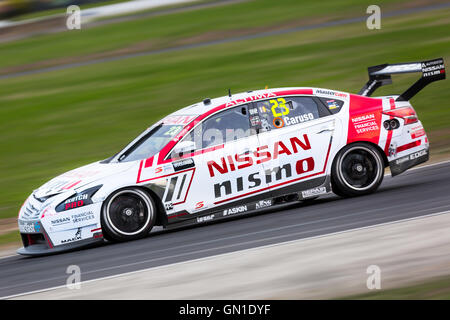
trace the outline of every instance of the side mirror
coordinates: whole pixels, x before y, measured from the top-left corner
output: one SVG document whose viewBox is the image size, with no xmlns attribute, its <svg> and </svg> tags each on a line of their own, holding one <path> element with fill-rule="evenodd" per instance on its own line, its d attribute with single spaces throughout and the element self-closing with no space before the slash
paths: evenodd
<svg viewBox="0 0 450 320">
<path fill-rule="evenodd" d="M 171 157 L 180 157 L 186 154 L 193 153 L 191 152 L 195 151 L 195 143 L 192 141 L 181 141 L 175 146 L 172 154 L 174 155 Z"/>
</svg>

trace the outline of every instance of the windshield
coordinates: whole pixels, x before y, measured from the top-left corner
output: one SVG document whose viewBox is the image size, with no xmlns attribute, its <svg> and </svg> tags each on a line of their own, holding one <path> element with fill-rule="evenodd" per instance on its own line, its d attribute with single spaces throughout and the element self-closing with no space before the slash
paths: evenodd
<svg viewBox="0 0 450 320">
<path fill-rule="evenodd" d="M 125 152 L 119 157 L 118 162 L 126 162 L 145 159 L 153 156 L 157 153 L 173 138 L 182 130 L 185 124 L 167 124 L 161 123 L 155 127 L 146 134 L 134 144 Z"/>
</svg>

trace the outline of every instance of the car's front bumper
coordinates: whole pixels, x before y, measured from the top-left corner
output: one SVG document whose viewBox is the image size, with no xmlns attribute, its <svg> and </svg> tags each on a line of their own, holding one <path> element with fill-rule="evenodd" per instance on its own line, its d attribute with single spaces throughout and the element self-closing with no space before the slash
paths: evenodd
<svg viewBox="0 0 450 320">
<path fill-rule="evenodd" d="M 18 254 L 28 256 L 38 256 L 49 255 L 69 251 L 76 249 L 83 248 L 91 246 L 102 243 L 104 239 L 101 237 L 95 238 L 87 239 L 75 242 L 57 246 L 55 247 L 43 242 L 36 243 L 29 245 L 25 245 L 16 251 Z M 28 235 L 21 234 L 23 237 Z"/>
</svg>

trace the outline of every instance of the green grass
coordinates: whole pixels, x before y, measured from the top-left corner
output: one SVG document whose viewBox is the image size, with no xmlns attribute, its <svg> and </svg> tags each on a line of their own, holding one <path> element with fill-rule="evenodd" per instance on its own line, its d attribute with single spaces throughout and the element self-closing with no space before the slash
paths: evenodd
<svg viewBox="0 0 450 320">
<path fill-rule="evenodd" d="M 362 23 L 295 33 L 278 36 L 142 57 L 21 77 L 0 81 L 0 218 L 13 217 L 29 193 L 55 175 L 84 164 L 110 156 L 156 120 L 175 110 L 205 98 L 225 95 L 229 87 L 235 92 L 258 88 L 286 86 L 313 86 L 357 92 L 367 80 L 367 67 L 378 63 L 411 61 L 439 57 L 450 61 L 450 10 L 446 9 L 403 17 L 384 19 L 381 30 L 371 31 Z M 439 139 L 448 144 L 450 113 L 450 93 L 448 81 L 441 81 L 430 85 L 412 101 L 431 138 L 431 145 Z M 42 59 L 43 51 L 64 54 L 60 46 L 66 47 L 72 45 L 70 38 L 60 42 L 47 41 L 46 36 L 9 44 L 6 51 L 0 48 L 0 60 L 3 64 L 22 63 L 27 59 L 14 54 L 13 46 L 24 47 L 24 57 Z M 74 46 L 85 44 L 92 51 L 105 49 L 104 39 L 99 38 L 94 43 L 90 34 L 86 39 L 81 36 L 76 38 Z M 195 20 L 185 24 L 185 35 L 199 32 L 211 17 L 195 16 Z M 395 86 L 380 89 L 380 94 L 398 92 L 414 81 L 414 77 L 394 78 Z M 270 12 L 259 11 L 249 3 L 235 4 L 236 9 L 245 6 L 254 10 L 254 14 L 275 21 L 279 14 L 275 9 Z M 123 42 L 124 34 L 114 26 L 101 29 L 106 40 L 116 37 Z M 305 4 L 305 12 L 324 11 L 311 1 Z M 175 26 L 170 30 L 148 30 L 154 35 L 175 33 Z M 231 19 L 236 29 L 238 22 L 246 26 L 256 22 Z M 140 22 L 136 20 L 134 30 L 141 33 Z M 219 15 L 218 21 L 226 26 L 223 15 Z M 295 14 L 289 13 L 285 17 L 290 20 Z M 131 31 L 129 39 L 137 36 Z"/>
<path fill-rule="evenodd" d="M 166 15 L 145 18 L 88 29 L 75 30 L 46 35 L 38 36 L 10 43 L 0 44 L 0 69 L 20 65 L 61 58 L 72 58 L 83 55 L 146 45 L 157 48 L 170 46 L 182 39 L 198 36 L 205 33 L 226 32 L 230 35 L 243 29 L 269 27 L 291 22 L 332 20 L 350 16 L 360 16 L 365 15 L 367 6 L 372 3 L 368 0 L 355 0 L 337 1 L 327 0 L 321 1 L 320 6 L 316 0 L 283 0 L 277 1 L 267 0 L 246 1 L 232 5 L 214 7 Z M 394 7 L 400 3 L 407 3 L 407 0 L 381 0 L 376 3 L 386 10 Z"/>
<path fill-rule="evenodd" d="M 21 242 L 21 238 L 19 232 L 17 231 L 13 231 L 3 234 L 0 235 L 0 246 L 2 245 L 14 243 L 19 243 Z"/>
<path fill-rule="evenodd" d="M 345 299 L 358 300 L 450 300 L 450 276 L 429 280 L 425 282 L 411 286 L 408 286 L 400 288 L 383 290 L 385 289 L 375 290 L 369 293 L 357 295 L 345 298 Z"/>
</svg>

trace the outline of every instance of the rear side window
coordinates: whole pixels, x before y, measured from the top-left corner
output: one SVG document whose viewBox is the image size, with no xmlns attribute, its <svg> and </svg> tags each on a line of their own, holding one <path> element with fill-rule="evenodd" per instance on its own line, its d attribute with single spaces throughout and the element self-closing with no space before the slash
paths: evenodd
<svg viewBox="0 0 450 320">
<path fill-rule="evenodd" d="M 341 109 L 344 103 L 344 101 L 335 99 L 325 98 L 320 98 L 320 99 L 325 105 L 332 114 L 334 114 L 338 113 Z"/>
<path fill-rule="evenodd" d="M 256 105 L 260 115 L 261 125 L 262 131 L 270 130 L 298 124 L 317 119 L 330 114 L 327 110 L 324 110 L 323 106 L 319 105 L 313 97 L 281 97 L 257 102 Z"/>
</svg>

